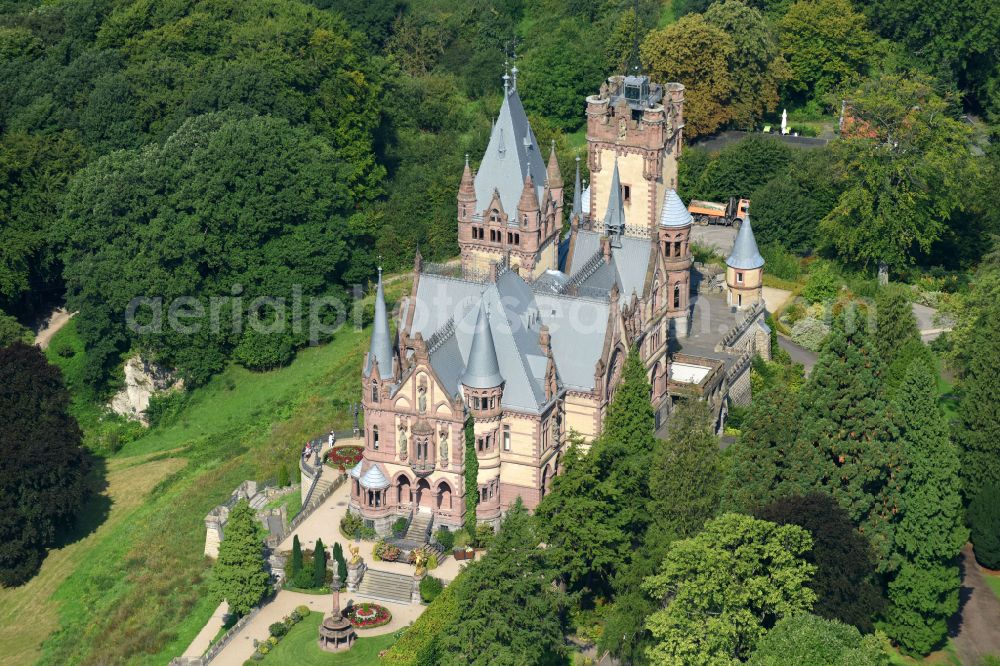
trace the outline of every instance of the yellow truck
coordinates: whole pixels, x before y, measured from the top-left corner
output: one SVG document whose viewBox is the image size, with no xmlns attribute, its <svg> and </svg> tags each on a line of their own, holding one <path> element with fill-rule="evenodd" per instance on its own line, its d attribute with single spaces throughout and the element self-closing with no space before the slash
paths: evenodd
<svg viewBox="0 0 1000 666">
<path fill-rule="evenodd" d="M 691 200 L 689 204 L 688 209 L 696 223 L 703 225 L 716 224 L 739 227 L 748 212 L 750 203 L 749 199 L 738 199 L 732 196 L 727 204 L 696 200 Z"/>
</svg>

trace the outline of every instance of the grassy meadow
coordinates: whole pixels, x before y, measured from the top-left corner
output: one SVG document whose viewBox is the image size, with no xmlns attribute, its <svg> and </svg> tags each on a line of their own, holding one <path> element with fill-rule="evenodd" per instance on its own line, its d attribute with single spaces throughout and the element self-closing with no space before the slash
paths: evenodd
<svg viewBox="0 0 1000 666">
<path fill-rule="evenodd" d="M 205 515 L 245 479 L 274 480 L 282 461 L 293 471 L 302 441 L 332 427 L 350 427 L 347 405 L 359 397 L 359 371 L 370 333 L 347 326 L 342 327 L 327 344 L 301 350 L 289 367 L 258 374 L 233 365 L 189 395 L 177 417 L 127 440 L 120 450 L 103 458 L 106 489 L 84 513 L 78 531 L 65 546 L 51 551 L 38 575 L 21 588 L 0 590 L 0 664 L 165 664 L 182 653 L 211 615 L 218 602 L 207 597 L 206 580 L 210 564 L 203 555 Z M 95 432 L 119 432 L 126 427 L 106 417 L 79 380 L 83 351 L 73 325 L 67 325 L 52 341 L 50 359 L 62 367 L 74 398 L 73 408 L 91 443 Z M 387 299 L 393 302 L 409 288 L 409 280 L 400 279 L 387 286 Z"/>
</svg>

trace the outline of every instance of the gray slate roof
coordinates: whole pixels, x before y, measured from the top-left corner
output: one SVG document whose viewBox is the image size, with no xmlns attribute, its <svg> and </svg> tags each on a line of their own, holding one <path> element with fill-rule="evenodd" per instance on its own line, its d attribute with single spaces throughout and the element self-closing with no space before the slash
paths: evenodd
<svg viewBox="0 0 1000 666">
<path fill-rule="evenodd" d="M 427 340 L 440 329 L 445 332 L 430 349 L 430 364 L 445 387 L 453 396 L 458 394 L 466 368 L 471 362 L 481 304 L 489 308 L 490 315 L 487 321 L 495 350 L 498 371 L 504 382 L 503 407 L 537 414 L 545 405 L 545 375 L 547 360 L 539 345 L 540 327 L 546 324 L 549 328 L 557 375 L 563 384 L 587 390 L 593 388 L 595 366 L 603 347 L 609 306 L 606 300 L 576 298 L 560 294 L 537 294 L 513 271 L 501 274 L 496 283 L 487 284 L 422 273 L 412 300 L 413 320 L 411 335 L 419 333 Z"/>
<path fill-rule="evenodd" d="M 688 209 L 677 194 L 674 189 L 668 189 L 665 194 L 659 225 L 662 227 L 679 228 L 691 225 L 693 222 L 693 218 Z"/>
<path fill-rule="evenodd" d="M 366 489 L 373 490 L 378 490 L 386 488 L 391 485 L 377 463 L 372 463 L 368 470 L 364 471 L 365 460 L 361 460 L 349 473 L 351 477 L 359 480 L 360 485 Z"/>
<path fill-rule="evenodd" d="M 500 371 L 490 323 L 490 315 L 485 302 L 481 302 L 478 311 L 476 323 L 466 367 L 461 379 L 462 384 L 474 388 L 484 389 L 498 387 L 504 382 Z"/>
<path fill-rule="evenodd" d="M 492 129 L 489 143 L 475 176 L 476 205 L 480 212 L 488 206 L 495 190 L 499 191 L 500 197 L 504 210 L 515 224 L 517 207 L 524 185 L 529 166 L 536 191 L 537 199 L 541 203 L 546 177 L 546 162 L 540 151 L 537 140 L 531 128 L 516 89 L 510 89 L 505 96 L 499 115 Z"/>
<path fill-rule="evenodd" d="M 608 293 L 613 283 L 617 282 L 623 298 L 630 298 L 633 291 L 641 296 L 644 290 L 646 276 L 652 244 L 649 239 L 630 236 L 623 236 L 618 239 L 621 247 L 612 247 L 612 265 L 600 268 L 580 284 L 581 292 L 587 294 Z M 565 267 L 565 272 L 572 278 L 600 249 L 601 233 L 582 229 L 577 232 L 572 265 Z"/>
<path fill-rule="evenodd" d="M 574 194 L 571 217 L 581 218 L 583 212 L 582 201 L 583 192 L 581 190 L 580 163 L 580 159 L 579 155 L 576 159 L 576 167 L 574 189 Z"/>
<path fill-rule="evenodd" d="M 736 269 L 749 270 L 763 267 L 765 262 L 758 249 L 751 226 L 749 213 L 748 213 L 737 234 L 732 252 L 726 261 L 727 265 Z"/>
<path fill-rule="evenodd" d="M 373 360 L 377 359 L 378 363 L 380 376 L 384 378 L 391 376 L 393 369 L 393 354 L 381 273 L 380 268 L 376 294 L 374 323 L 369 352 L 364 375 L 368 376 L 371 372 Z"/>
</svg>

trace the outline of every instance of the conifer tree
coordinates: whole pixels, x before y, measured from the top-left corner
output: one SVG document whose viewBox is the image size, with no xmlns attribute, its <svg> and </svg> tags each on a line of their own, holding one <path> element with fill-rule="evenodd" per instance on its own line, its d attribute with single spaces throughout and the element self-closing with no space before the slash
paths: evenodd
<svg viewBox="0 0 1000 666">
<path fill-rule="evenodd" d="M 608 588 L 611 576 L 624 558 L 627 541 L 622 522 L 614 507 L 620 503 L 619 493 L 610 485 L 599 482 L 592 458 L 581 453 L 578 441 L 572 441 L 561 463 L 562 472 L 553 479 L 553 490 L 543 498 L 536 511 L 541 536 L 547 545 L 545 552 L 546 560 L 572 589 L 579 590 L 585 588 L 594 591 L 602 591 Z"/>
<path fill-rule="evenodd" d="M 640 542 L 649 519 L 647 501 L 649 497 L 648 476 L 656 440 L 654 436 L 655 424 L 652 406 L 650 401 L 651 387 L 637 349 L 632 349 L 625 359 L 620 383 L 608 408 L 601 436 L 593 443 L 591 453 L 599 479 L 615 488 L 620 499 L 614 508 L 629 531 L 634 545 Z"/>
<path fill-rule="evenodd" d="M 246 500 L 241 500 L 231 509 L 219 550 L 219 555 L 213 569 L 210 588 L 216 600 L 227 600 L 231 612 L 239 616 L 247 614 L 262 598 L 268 587 L 268 575 L 264 567 L 263 529 L 256 519 L 254 512 Z"/>
<path fill-rule="evenodd" d="M 313 587 L 323 587 L 325 583 L 327 556 L 324 545 L 321 539 L 317 539 L 314 550 L 313 559 L 313 577 L 312 579 Z"/>
<path fill-rule="evenodd" d="M 892 519 L 898 509 L 898 480 L 894 475 L 903 461 L 887 415 L 889 407 L 882 385 L 882 368 L 879 356 L 873 347 L 863 322 L 850 309 L 838 316 L 806 384 L 800 393 L 799 426 L 797 442 L 787 477 L 788 481 L 802 489 L 811 487 L 829 492 L 846 511 L 875 549 L 880 572 L 891 568 Z"/>
<path fill-rule="evenodd" d="M 971 539 L 977 561 L 983 566 L 990 569 L 1000 569 L 1000 486 L 989 485 L 982 488 L 972 500 L 968 508 L 968 519 L 971 529 Z"/>
<path fill-rule="evenodd" d="M 291 562 L 287 576 L 289 580 L 294 580 L 299 571 L 301 571 L 303 566 L 303 558 L 301 546 L 297 533 L 293 538 Z"/>
<path fill-rule="evenodd" d="M 756 395 L 743 420 L 738 440 L 733 448 L 731 464 L 728 470 L 722 504 L 727 510 L 748 512 L 755 507 L 775 500 L 782 496 L 808 490 L 795 485 L 804 476 L 799 467 L 811 465 L 812 447 L 805 447 L 797 452 L 798 404 L 796 396 L 781 386 Z"/>
<path fill-rule="evenodd" d="M 969 503 L 986 485 L 1000 485 L 1000 393 L 997 389 L 1000 384 L 1000 315 L 1000 303 L 992 302 L 986 305 L 969 332 L 969 337 L 963 345 L 964 372 L 960 385 L 961 395 L 958 412 L 957 437 L 960 447 L 962 485 L 965 501 Z"/>
<path fill-rule="evenodd" d="M 341 584 L 346 583 L 347 572 L 346 559 L 343 553 L 342 547 L 339 541 L 334 543 L 332 550 L 333 557 L 337 564 L 337 571 Z"/>
<path fill-rule="evenodd" d="M 445 666 L 526 666 L 559 663 L 558 658 L 563 655 L 563 629 L 560 618 L 561 597 L 551 584 L 552 572 L 545 569 L 542 549 L 538 547 L 541 541 L 532 518 L 518 498 L 508 512 L 485 557 L 469 566 L 455 583 L 458 607 L 463 609 L 460 621 L 446 624 L 439 639 L 435 663 Z"/>
<path fill-rule="evenodd" d="M 290 482 L 289 477 L 288 469 L 286 464 L 282 463 L 279 469 L 278 476 L 278 486 L 282 488 L 288 486 Z"/>
<path fill-rule="evenodd" d="M 907 373 L 896 402 L 903 453 L 907 473 L 900 499 L 900 509 L 893 535 L 895 556 L 901 561 L 899 572 L 889 584 L 889 606 L 885 615 L 885 632 L 911 654 L 927 654 L 947 637 L 947 621 L 958 609 L 959 574 L 956 557 L 969 536 L 963 522 L 963 509 L 958 487 L 959 460 L 956 448 L 949 438 L 945 420 L 938 403 L 935 373 L 926 364 L 914 363 Z"/>
<path fill-rule="evenodd" d="M 650 505 L 651 520 L 646 537 L 647 545 L 662 540 L 664 548 L 674 539 L 692 537 L 717 510 L 721 483 L 721 475 L 718 458 L 719 440 L 713 429 L 712 415 L 706 403 L 699 401 L 685 401 L 671 414 L 668 438 L 656 451 L 649 471 Z"/>
<path fill-rule="evenodd" d="M 891 366 L 898 352 L 906 342 L 920 339 L 910 300 L 902 289 L 894 285 L 885 285 L 878 291 L 875 301 L 875 331 L 874 342 L 885 368 Z"/>
</svg>

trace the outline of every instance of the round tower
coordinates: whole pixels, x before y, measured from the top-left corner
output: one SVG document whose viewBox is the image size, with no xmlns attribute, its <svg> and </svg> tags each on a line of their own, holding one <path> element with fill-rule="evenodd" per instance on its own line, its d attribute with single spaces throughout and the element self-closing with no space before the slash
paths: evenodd
<svg viewBox="0 0 1000 666">
<path fill-rule="evenodd" d="M 728 295 L 727 300 L 729 304 L 739 310 L 747 309 L 762 301 L 762 286 L 763 270 L 765 262 L 760 253 L 753 234 L 748 212 L 739 229 L 731 254 L 726 260 L 727 267 L 726 278 Z"/>
<path fill-rule="evenodd" d="M 479 464 L 477 487 L 464 490 L 478 493 L 477 520 L 497 524 L 500 519 L 500 450 L 502 403 L 504 379 L 500 371 L 487 305 L 484 299 L 480 304 L 465 370 L 460 379 L 467 408 L 473 419 L 474 445 Z"/>
<path fill-rule="evenodd" d="M 693 262 L 690 246 L 690 235 L 693 219 L 690 213 L 674 189 L 666 190 L 657 232 L 658 248 L 664 259 L 666 274 L 662 304 L 670 321 L 671 333 L 677 337 L 686 337 L 688 329 L 691 266 Z"/>
</svg>

